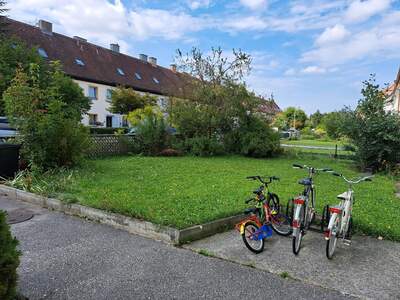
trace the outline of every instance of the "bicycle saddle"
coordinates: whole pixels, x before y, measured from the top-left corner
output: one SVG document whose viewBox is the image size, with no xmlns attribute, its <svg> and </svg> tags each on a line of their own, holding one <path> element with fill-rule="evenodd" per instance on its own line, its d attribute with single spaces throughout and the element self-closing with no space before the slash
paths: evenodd
<svg viewBox="0 0 400 300">
<path fill-rule="evenodd" d="M 302 185 L 311 185 L 312 183 L 310 179 L 309 178 L 305 178 L 300 180 L 299 181 L 298 183 Z"/>
<path fill-rule="evenodd" d="M 338 195 L 337 194 L 337 198 L 343 200 L 349 199 L 350 195 L 347 191 L 343 193 Z"/>
</svg>

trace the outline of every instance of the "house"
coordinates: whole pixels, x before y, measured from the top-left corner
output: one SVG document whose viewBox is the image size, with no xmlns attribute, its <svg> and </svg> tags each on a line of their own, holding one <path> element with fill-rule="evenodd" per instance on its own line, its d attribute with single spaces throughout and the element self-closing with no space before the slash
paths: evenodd
<svg viewBox="0 0 400 300">
<path fill-rule="evenodd" d="M 261 104 L 259 106 L 257 111 L 267 120 L 272 121 L 275 115 L 276 116 L 279 112 L 280 114 L 281 110 L 279 106 L 276 103 L 273 97 L 272 97 L 269 99 L 264 99 L 266 98 L 260 96 L 259 99 L 261 100 Z"/>
<path fill-rule="evenodd" d="M 38 26 L 34 26 L 7 18 L 7 33 L 19 38 L 29 46 L 37 48 L 39 54 L 46 60 L 57 60 L 61 62 L 64 72 L 72 78 L 82 88 L 84 92 L 92 101 L 91 108 L 82 121 L 85 125 L 107 127 L 121 127 L 126 125 L 124 119 L 121 115 L 109 112 L 111 93 L 117 86 L 125 86 L 130 87 L 139 92 L 144 92 L 156 96 L 161 107 L 165 107 L 169 96 L 178 96 L 183 93 L 184 83 L 184 75 L 178 72 L 175 65 L 171 65 L 171 68 L 165 68 L 157 64 L 157 59 L 143 54 L 136 58 L 121 53 L 118 43 L 111 43 L 109 49 L 93 44 L 78 36 L 70 37 L 52 31 L 52 23 L 42 20 L 38 21 Z"/>
<path fill-rule="evenodd" d="M 400 113 L 400 67 L 399 69 L 396 80 L 389 86 L 383 91 L 386 97 L 384 109 L 386 110 L 384 111 L 391 111 L 393 112 Z"/>
<path fill-rule="evenodd" d="M 120 127 L 128 125 L 122 115 L 114 114 L 109 111 L 112 90 L 119 86 L 131 87 L 136 91 L 150 94 L 157 97 L 159 106 L 165 109 L 170 97 L 184 97 L 190 92 L 188 74 L 177 72 L 176 65 L 172 64 L 169 69 L 158 65 L 156 58 L 141 54 L 137 58 L 121 53 L 119 45 L 111 42 L 109 49 L 93 44 L 79 36 L 70 37 L 54 32 L 51 23 L 44 20 L 39 20 L 38 25 L 34 26 L 7 18 L 7 30 L 8 34 L 18 37 L 29 46 L 37 48 L 38 53 L 45 59 L 51 61 L 57 60 L 61 62 L 64 72 L 68 75 L 82 88 L 84 92 L 92 101 L 91 108 L 83 118 L 82 123 L 89 126 L 112 127 Z M 261 112 L 269 116 L 281 111 L 275 102 L 267 101 L 260 108 Z"/>
</svg>

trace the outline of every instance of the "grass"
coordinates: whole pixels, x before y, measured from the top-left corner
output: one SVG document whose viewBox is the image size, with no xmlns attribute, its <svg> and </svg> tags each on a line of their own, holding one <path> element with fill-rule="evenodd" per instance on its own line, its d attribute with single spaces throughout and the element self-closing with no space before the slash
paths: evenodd
<svg viewBox="0 0 400 300">
<path fill-rule="evenodd" d="M 344 146 L 345 143 L 342 141 L 335 141 L 313 140 L 306 140 L 301 139 L 299 140 L 281 140 L 282 144 L 285 144 L 297 146 L 307 146 L 326 147 L 335 148 L 336 144 L 340 148 Z M 325 154 L 334 155 L 336 150 L 322 149 L 313 149 L 290 147 L 292 148 L 286 148 L 284 149 L 298 153 L 306 153 Z M 354 155 L 354 152 L 350 151 L 338 150 L 338 155 L 344 155 L 349 156 Z"/>
<path fill-rule="evenodd" d="M 304 156 L 302 159 L 298 157 L 283 157 L 272 159 L 254 159 L 235 156 L 206 158 L 192 157 L 154 157 L 127 156 L 86 161 L 82 167 L 73 171 L 69 176 L 68 184 L 59 185 L 61 190 L 57 197 L 66 199 L 70 203 L 77 202 L 84 205 L 119 213 L 177 228 L 185 228 L 190 226 L 241 213 L 246 206 L 244 200 L 252 195 L 251 191 L 258 187 L 258 183 L 244 179 L 250 175 L 275 175 L 280 177 L 282 181 L 274 183 L 271 187 L 280 197 L 283 202 L 301 192 L 302 187 L 296 182 L 307 175 L 304 170 L 292 169 L 291 164 L 298 162 L 308 164 L 318 167 L 330 167 L 350 177 L 359 175 L 350 162 L 321 157 Z M 394 195 L 394 179 L 383 175 L 377 175 L 371 183 L 366 182 L 355 186 L 356 200 L 354 210 L 355 226 L 364 233 L 400 240 L 400 224 L 399 220 L 400 202 Z M 317 194 L 317 210 L 321 213 L 324 205 L 337 203 L 336 195 L 345 191 L 347 186 L 340 178 L 327 174 L 320 174 L 315 179 Z M 56 185 L 61 179 L 54 175 L 47 178 L 47 186 Z"/>
</svg>

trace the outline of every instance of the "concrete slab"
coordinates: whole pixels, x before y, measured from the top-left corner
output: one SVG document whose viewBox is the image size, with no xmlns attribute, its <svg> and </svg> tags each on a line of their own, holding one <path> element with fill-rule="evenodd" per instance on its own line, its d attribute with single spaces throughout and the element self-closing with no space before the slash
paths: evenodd
<svg viewBox="0 0 400 300">
<path fill-rule="evenodd" d="M 293 277 L 302 281 L 318 285 L 365 298 L 378 299 L 400 299 L 400 243 L 378 240 L 374 238 L 363 236 L 354 236 L 352 246 L 343 245 L 340 241 L 337 251 L 333 260 L 328 260 L 325 255 L 325 241 L 321 234 L 309 231 L 303 240 L 301 252 L 298 256 L 292 254 L 291 237 L 281 237 L 275 234 L 266 243 L 264 252 L 257 255 L 247 250 L 238 232 L 234 231 L 228 231 L 184 246 L 195 251 L 205 250 L 217 257 L 247 265 L 251 265 L 259 269 L 277 273 L 287 272 Z"/>
</svg>

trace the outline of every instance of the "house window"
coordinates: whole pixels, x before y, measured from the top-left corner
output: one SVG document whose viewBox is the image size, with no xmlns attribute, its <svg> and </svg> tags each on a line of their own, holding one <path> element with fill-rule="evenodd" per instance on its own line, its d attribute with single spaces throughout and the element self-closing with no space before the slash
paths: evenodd
<svg viewBox="0 0 400 300">
<path fill-rule="evenodd" d="M 98 115 L 96 114 L 88 114 L 89 118 L 89 125 L 94 126 L 96 126 L 98 122 Z"/>
<path fill-rule="evenodd" d="M 158 79 L 154 77 L 153 78 L 154 83 L 159 84 L 160 83 Z"/>
<path fill-rule="evenodd" d="M 125 75 L 124 71 L 120 68 L 117 68 L 117 71 L 119 75 L 124 76 Z"/>
<path fill-rule="evenodd" d="M 97 87 L 91 86 L 89 86 L 88 93 L 88 97 L 93 100 L 96 100 L 97 99 L 98 91 Z"/>
<path fill-rule="evenodd" d="M 140 74 L 136 72 L 135 71 L 135 75 L 136 79 L 141 80 L 142 78 Z"/>
<path fill-rule="evenodd" d="M 112 98 L 112 94 L 113 90 L 111 89 L 107 89 L 106 94 L 106 96 L 107 100 L 111 100 Z"/>
<path fill-rule="evenodd" d="M 75 58 L 75 63 L 80 66 L 85 66 L 85 64 L 81 59 Z"/>
<path fill-rule="evenodd" d="M 48 58 L 47 52 L 42 48 L 38 48 L 38 53 L 41 57 L 46 58 Z"/>
</svg>

